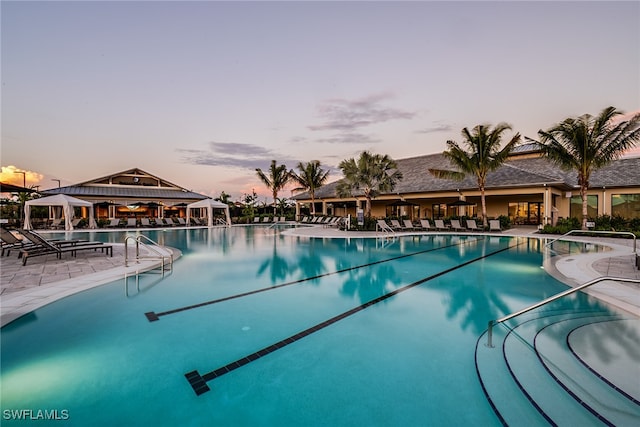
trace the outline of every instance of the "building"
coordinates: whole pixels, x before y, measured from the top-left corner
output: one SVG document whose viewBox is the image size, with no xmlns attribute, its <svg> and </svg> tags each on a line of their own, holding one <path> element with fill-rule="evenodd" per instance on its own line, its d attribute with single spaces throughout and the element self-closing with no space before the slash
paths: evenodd
<svg viewBox="0 0 640 427">
<path fill-rule="evenodd" d="M 208 198 L 208 196 L 193 192 L 142 170 L 134 168 L 74 185 L 46 190 L 40 193 L 47 195 L 63 194 L 94 203 L 95 219 L 141 217 L 158 218 L 171 217 L 186 217 L 186 205 Z"/>
<path fill-rule="evenodd" d="M 532 145 L 524 145 L 517 148 L 506 162 L 497 170 L 488 174 L 485 194 L 488 217 L 508 216 L 514 224 L 554 224 L 559 218 L 580 217 L 582 212 L 582 202 L 580 197 L 576 171 L 565 171 L 547 159 L 540 156 Z M 413 220 L 420 218 L 435 219 L 458 215 L 476 216 L 481 213 L 481 198 L 475 176 L 468 176 L 462 181 L 435 178 L 428 169 L 455 169 L 442 153 L 396 160 L 398 169 L 404 176 L 392 193 L 382 194 L 372 200 L 372 217 L 404 216 Z M 627 218 L 640 218 L 640 158 L 623 158 L 592 173 L 588 195 L 588 210 L 590 218 L 600 215 L 617 215 Z M 335 216 L 355 215 L 357 209 L 364 208 L 365 199 L 362 195 L 346 198 L 338 197 L 336 189 L 339 180 L 317 189 L 315 194 L 316 212 Z M 309 193 L 303 193 L 292 197 L 296 202 L 296 215 L 308 214 L 311 201 Z"/>
</svg>

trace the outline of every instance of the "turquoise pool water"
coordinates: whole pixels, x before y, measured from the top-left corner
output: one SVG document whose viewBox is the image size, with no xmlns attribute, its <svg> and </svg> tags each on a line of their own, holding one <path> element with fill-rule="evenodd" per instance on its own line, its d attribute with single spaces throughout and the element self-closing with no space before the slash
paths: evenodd
<svg viewBox="0 0 640 427">
<path fill-rule="evenodd" d="M 358 426 L 473 425 L 502 425 L 484 395 L 474 366 L 474 349 L 479 336 L 486 330 L 487 322 L 566 289 L 542 269 L 543 245 L 536 239 L 500 237 L 427 235 L 403 237 L 394 240 L 307 238 L 290 236 L 260 226 L 248 227 L 143 231 L 149 238 L 184 251 L 167 277 L 152 273 L 141 276 L 137 286 L 134 279 L 122 280 L 60 300 L 2 327 L 1 381 L 3 424 L 22 423 L 6 417 L 6 410 L 56 411 L 66 425 Z M 603 311 L 608 309 L 581 293 L 554 305 L 553 310 L 566 306 Z M 125 232 L 73 234 L 77 237 L 122 242 Z M 196 371 L 208 389 L 199 389 L 185 377 Z M 149 313 L 154 313 L 158 320 L 150 321 Z"/>
</svg>

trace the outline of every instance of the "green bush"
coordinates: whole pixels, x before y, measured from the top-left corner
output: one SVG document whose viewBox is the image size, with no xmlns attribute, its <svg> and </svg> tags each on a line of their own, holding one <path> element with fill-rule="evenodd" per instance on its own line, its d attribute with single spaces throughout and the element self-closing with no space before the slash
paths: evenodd
<svg viewBox="0 0 640 427">
<path fill-rule="evenodd" d="M 594 222 L 595 226 L 594 230 L 599 231 L 625 231 L 632 232 L 638 236 L 640 233 L 640 218 L 628 219 L 618 216 L 601 215 L 595 218 L 589 218 L 588 221 Z M 543 234 L 564 234 L 572 230 L 581 230 L 581 222 L 578 218 L 570 218 L 558 220 L 556 226 L 547 225 L 539 232 Z"/>
</svg>

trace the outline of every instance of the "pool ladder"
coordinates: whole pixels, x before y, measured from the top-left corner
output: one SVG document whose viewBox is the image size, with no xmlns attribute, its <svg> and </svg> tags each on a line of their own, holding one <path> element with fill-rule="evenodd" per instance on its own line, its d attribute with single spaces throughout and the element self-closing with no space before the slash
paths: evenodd
<svg viewBox="0 0 640 427">
<path fill-rule="evenodd" d="M 173 254 L 170 250 L 154 241 L 146 236 L 142 235 L 138 235 L 136 236 L 127 236 L 125 239 L 125 267 L 129 267 L 130 262 L 131 262 L 129 254 L 129 241 L 133 240 L 135 243 L 135 263 L 140 263 L 141 260 L 159 260 L 160 264 L 159 267 L 163 276 L 165 275 L 165 270 L 172 271 L 173 261 Z M 153 254 L 147 255 L 141 255 L 140 250 L 141 245 L 142 246 Z M 136 276 L 140 273 L 136 270 Z"/>
</svg>

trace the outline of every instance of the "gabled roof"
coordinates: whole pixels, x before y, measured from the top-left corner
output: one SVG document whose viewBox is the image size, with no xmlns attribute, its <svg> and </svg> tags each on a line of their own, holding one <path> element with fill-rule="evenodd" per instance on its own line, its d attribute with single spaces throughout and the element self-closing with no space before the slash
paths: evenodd
<svg viewBox="0 0 640 427">
<path fill-rule="evenodd" d="M 489 173 L 487 177 L 487 189 L 503 189 L 520 187 L 549 185 L 568 190 L 577 187 L 577 173 L 573 171 L 565 171 L 548 159 L 541 157 L 514 157 L 506 162 L 497 170 Z M 436 178 L 428 170 L 435 169 L 455 170 L 449 160 L 440 153 L 396 160 L 398 170 L 403 173 L 403 178 L 396 186 L 392 194 L 431 193 L 465 190 L 469 191 L 477 190 L 477 184 L 475 176 L 468 175 L 461 181 Z M 596 170 L 591 176 L 590 187 L 613 187 L 640 186 L 640 158 L 629 158 L 615 161 L 606 167 Z M 332 198 L 337 197 L 336 188 L 341 179 L 328 184 L 316 190 L 315 194 L 316 198 Z M 309 199 L 309 194 L 305 192 L 291 197 L 296 200 Z"/>
<path fill-rule="evenodd" d="M 79 197 L 88 197 L 112 199 L 117 198 L 170 199 L 195 200 L 201 200 L 209 197 L 192 191 L 191 191 L 137 168 L 134 168 L 99 178 L 73 185 L 41 191 L 44 195 L 63 194 Z"/>
</svg>

